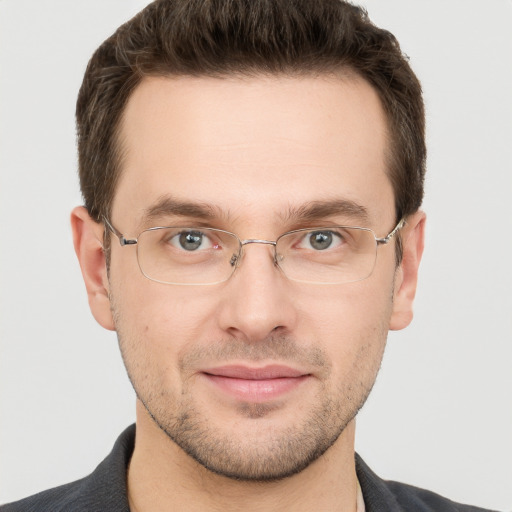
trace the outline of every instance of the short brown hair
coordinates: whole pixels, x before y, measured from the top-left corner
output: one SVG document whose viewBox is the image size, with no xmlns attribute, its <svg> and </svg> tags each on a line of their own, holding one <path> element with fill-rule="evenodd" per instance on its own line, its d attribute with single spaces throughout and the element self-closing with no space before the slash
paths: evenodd
<svg viewBox="0 0 512 512">
<path fill-rule="evenodd" d="M 426 152 L 424 136 L 424 109 L 420 84 L 403 54 L 395 37 L 372 23 L 363 9 L 340 0 L 156 0 L 120 28 L 98 48 L 89 62 L 79 94 L 76 111 L 78 142 L 80 184 L 86 207 L 92 218 L 98 221 L 109 216 L 122 161 L 118 141 L 118 132 L 124 108 L 132 92 L 145 76 L 224 76 L 234 74 L 309 74 L 338 72 L 342 70 L 354 72 L 369 82 L 378 93 L 387 115 L 390 138 L 387 171 L 394 190 L 396 215 L 397 220 L 418 210 L 422 202 Z"/>
</svg>

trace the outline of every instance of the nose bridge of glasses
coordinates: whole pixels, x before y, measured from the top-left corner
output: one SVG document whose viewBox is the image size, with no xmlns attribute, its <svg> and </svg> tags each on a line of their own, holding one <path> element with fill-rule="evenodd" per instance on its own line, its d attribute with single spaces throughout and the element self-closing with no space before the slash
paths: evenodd
<svg viewBox="0 0 512 512">
<path fill-rule="evenodd" d="M 258 244 L 262 244 L 271 245 L 275 247 L 277 242 L 275 241 L 264 240 L 256 239 L 247 239 L 242 241 L 241 240 L 241 245 L 244 246 L 250 244 L 254 244 L 254 243 Z"/>
<path fill-rule="evenodd" d="M 243 250 L 246 245 L 253 244 L 258 244 L 269 245 L 274 247 L 274 256 L 273 254 L 274 263 L 277 263 L 276 258 L 275 249 L 277 242 L 275 241 L 256 239 L 246 239 L 240 241 L 240 252 L 238 256 L 233 255 L 230 262 L 232 266 L 237 266 L 240 264 L 243 254 Z"/>
</svg>

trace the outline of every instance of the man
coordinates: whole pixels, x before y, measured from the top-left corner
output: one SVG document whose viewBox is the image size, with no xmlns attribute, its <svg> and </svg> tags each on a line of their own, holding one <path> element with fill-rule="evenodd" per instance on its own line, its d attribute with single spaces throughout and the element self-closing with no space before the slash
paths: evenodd
<svg viewBox="0 0 512 512">
<path fill-rule="evenodd" d="M 388 331 L 409 325 L 423 245 L 425 216 L 420 210 L 425 159 L 423 108 L 419 84 L 390 33 L 375 28 L 357 8 L 337 2 L 158 2 L 154 3 L 102 45 L 91 60 L 79 96 L 77 110 L 80 175 L 85 204 L 72 213 L 74 239 L 93 314 L 102 327 L 117 331 L 124 362 L 137 395 L 137 426 L 123 433 L 109 458 L 90 477 L 3 508 L 7 510 L 451 510 L 473 510 L 425 491 L 378 479 L 354 452 L 355 416 L 369 394 L 379 368 Z"/>
</svg>

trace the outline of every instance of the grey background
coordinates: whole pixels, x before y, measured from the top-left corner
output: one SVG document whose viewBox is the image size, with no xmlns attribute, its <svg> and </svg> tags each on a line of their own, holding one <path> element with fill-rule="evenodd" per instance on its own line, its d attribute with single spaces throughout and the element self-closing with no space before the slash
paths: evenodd
<svg viewBox="0 0 512 512">
<path fill-rule="evenodd" d="M 512 269 L 512 217 L 510 209 L 512 186 L 512 2 L 508 0 L 471 1 L 467 0 L 366 0 L 372 20 L 395 33 L 423 83 L 428 112 L 429 165 L 425 209 L 428 215 L 427 241 L 413 324 L 403 332 L 391 334 L 382 370 L 373 393 L 358 420 L 357 449 L 379 475 L 430 488 L 453 499 L 502 510 L 512 510 Z M 114 334 L 101 329 L 89 314 L 84 287 L 72 248 L 68 212 L 81 201 L 77 183 L 74 132 L 74 102 L 88 58 L 105 37 L 146 3 L 134 0 L 0 0 L 0 503 L 84 476 L 106 455 L 121 429 L 134 420 L 134 396 L 123 369 Z"/>
</svg>

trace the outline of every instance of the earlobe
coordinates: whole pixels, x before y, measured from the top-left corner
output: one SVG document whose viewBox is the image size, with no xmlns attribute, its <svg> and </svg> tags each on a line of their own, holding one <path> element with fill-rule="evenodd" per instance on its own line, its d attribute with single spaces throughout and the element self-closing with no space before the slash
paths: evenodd
<svg viewBox="0 0 512 512">
<path fill-rule="evenodd" d="M 106 329 L 114 330 L 114 324 L 110 307 L 109 290 L 105 256 L 102 243 L 104 230 L 103 226 L 92 219 L 84 207 L 75 207 L 71 214 L 71 224 L 75 251 L 78 258 L 87 292 L 90 309 L 97 322 Z"/>
<path fill-rule="evenodd" d="M 407 219 L 406 226 L 402 233 L 403 254 L 402 261 L 396 272 L 393 311 L 391 317 L 389 326 L 390 330 L 399 330 L 404 328 L 409 325 L 413 317 L 413 303 L 416 292 L 419 266 L 423 252 L 424 245 L 426 216 L 424 212 L 418 211 Z"/>
</svg>

